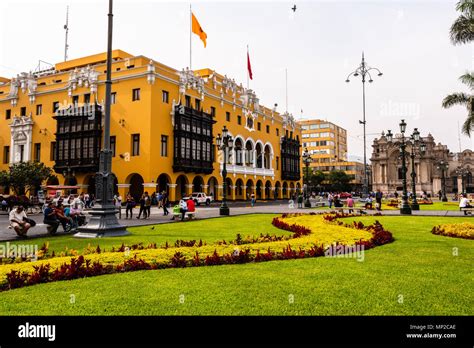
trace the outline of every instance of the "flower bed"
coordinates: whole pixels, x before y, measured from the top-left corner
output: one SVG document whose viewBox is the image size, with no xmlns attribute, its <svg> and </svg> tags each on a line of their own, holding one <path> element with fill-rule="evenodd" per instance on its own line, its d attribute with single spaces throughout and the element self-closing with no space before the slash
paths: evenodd
<svg viewBox="0 0 474 348">
<path fill-rule="evenodd" d="M 446 224 L 434 226 L 431 232 L 434 234 L 438 235 L 468 239 L 474 239 L 474 224 L 472 223 L 464 222 L 466 223 Z"/>
<path fill-rule="evenodd" d="M 155 243 L 145 247 L 140 244 L 129 247 L 124 246 L 110 251 L 104 251 L 98 246 L 94 248 L 88 247 L 84 255 L 72 256 L 60 255 L 62 256 L 49 255 L 46 246 L 43 251 L 45 258 L 37 261 L 0 265 L 0 290 L 6 290 L 41 283 L 139 270 L 235 264 L 323 256 L 326 248 L 332 245 L 360 245 L 367 249 L 393 241 L 391 233 L 383 229 L 382 225 L 377 222 L 370 226 L 364 226 L 361 222 L 345 223 L 337 219 L 353 215 L 339 213 L 332 215 L 314 215 L 292 214 L 273 219 L 272 225 L 293 232 L 293 236 L 282 237 L 265 235 L 242 238 L 239 234 L 234 241 L 223 241 L 209 245 L 201 241 L 177 241 L 173 247 L 167 243 L 159 248 Z"/>
</svg>

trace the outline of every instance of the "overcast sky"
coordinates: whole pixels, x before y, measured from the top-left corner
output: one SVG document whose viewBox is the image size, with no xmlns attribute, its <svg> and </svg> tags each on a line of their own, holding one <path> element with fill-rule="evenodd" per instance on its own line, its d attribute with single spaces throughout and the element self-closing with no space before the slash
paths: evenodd
<svg viewBox="0 0 474 348">
<path fill-rule="evenodd" d="M 288 68 L 288 109 L 296 117 L 315 118 L 326 119 L 348 129 L 349 155 L 363 155 L 362 128 L 357 121 L 362 118 L 362 84 L 360 79 L 352 78 L 349 84 L 345 83 L 346 76 L 359 66 L 363 50 L 368 64 L 383 71 L 383 77 L 376 77 L 366 89 L 368 148 L 370 154 L 372 140 L 384 129 L 397 130 L 399 121 L 404 115 L 410 132 L 417 126 L 424 136 L 431 131 L 436 141 L 446 144 L 454 152 L 459 151 L 458 128 L 466 118 L 466 110 L 460 107 L 445 110 L 440 106 L 444 96 L 455 91 L 469 91 L 456 79 L 467 70 L 472 70 L 473 56 L 472 45 L 454 46 L 449 41 L 449 28 L 457 16 L 455 9 L 456 1 L 347 1 L 192 1 L 193 12 L 208 36 L 206 49 L 197 36 L 193 35 L 192 68 L 210 68 L 246 84 L 246 46 L 249 45 L 254 80 L 249 83 L 263 104 L 270 107 L 277 102 L 279 111 L 285 111 L 285 68 Z M 66 6 L 70 6 L 69 59 L 106 51 L 108 0 L 86 1 L 26 1 L 0 0 L 0 76 L 11 77 L 22 71 L 34 70 L 40 59 L 54 64 L 64 59 L 64 30 Z M 144 55 L 178 69 L 189 66 L 189 2 L 115 0 L 114 5 L 114 34 L 113 47 L 137 55 Z M 474 142 L 461 134 L 461 148 L 472 148 Z M 294 3 L 298 6 L 295 14 L 291 9 Z"/>
</svg>

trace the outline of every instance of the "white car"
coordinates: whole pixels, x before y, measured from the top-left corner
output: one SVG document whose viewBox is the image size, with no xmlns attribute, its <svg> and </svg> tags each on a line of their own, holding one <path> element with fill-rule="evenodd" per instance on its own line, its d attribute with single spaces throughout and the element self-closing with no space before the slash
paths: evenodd
<svg viewBox="0 0 474 348">
<path fill-rule="evenodd" d="M 208 196 L 204 193 L 199 192 L 195 192 L 191 194 L 191 196 L 182 198 L 185 200 L 192 199 L 198 207 L 201 204 L 206 204 L 208 207 L 213 200 L 213 198 L 212 196 Z"/>
</svg>

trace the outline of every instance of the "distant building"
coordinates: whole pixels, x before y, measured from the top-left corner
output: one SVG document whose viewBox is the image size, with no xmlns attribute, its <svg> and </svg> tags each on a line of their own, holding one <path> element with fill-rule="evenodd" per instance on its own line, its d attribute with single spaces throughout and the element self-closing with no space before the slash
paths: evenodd
<svg viewBox="0 0 474 348">
<path fill-rule="evenodd" d="M 463 187 L 465 191 L 470 193 L 474 192 L 474 185 L 472 179 L 472 172 L 474 169 L 474 155 L 472 151 L 468 149 L 460 153 L 451 153 L 446 145 L 440 143 L 436 144 L 432 135 L 428 133 L 428 136 L 422 138 L 425 143 L 427 148 L 424 155 L 415 157 L 416 187 L 416 193 L 425 192 L 436 195 L 442 187 L 442 175 L 439 165 L 440 161 L 446 161 L 449 165 L 445 172 L 446 184 L 446 193 L 457 193 L 462 191 Z M 399 146 L 396 142 L 400 137 L 400 135 L 395 136 L 393 142 L 388 142 L 383 132 L 381 137 L 373 141 L 373 151 L 371 159 L 372 167 L 372 190 L 380 189 L 384 193 L 402 192 L 402 164 L 400 158 Z M 412 180 L 410 175 L 412 171 L 411 158 L 407 156 L 407 188 L 410 193 L 412 185 Z M 407 145 L 407 151 L 411 152 L 411 147 Z"/>
<path fill-rule="evenodd" d="M 342 170 L 353 177 L 351 184 L 358 186 L 362 185 L 363 179 L 364 165 L 358 161 L 348 161 L 347 132 L 345 129 L 331 122 L 318 119 L 298 120 L 297 122 L 301 127 L 303 151 L 306 147 L 314 160 L 311 164 L 312 171 L 321 171 L 327 173 L 334 170 Z"/>
</svg>

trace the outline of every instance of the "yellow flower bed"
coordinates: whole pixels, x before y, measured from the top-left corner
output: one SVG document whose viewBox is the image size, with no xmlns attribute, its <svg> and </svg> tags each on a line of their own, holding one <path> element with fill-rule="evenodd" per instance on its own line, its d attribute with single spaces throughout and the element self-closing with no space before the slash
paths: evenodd
<svg viewBox="0 0 474 348">
<path fill-rule="evenodd" d="M 256 255 L 257 251 L 264 252 L 268 250 L 272 252 L 280 252 L 290 244 L 293 250 L 302 249 L 308 249 L 314 246 L 326 246 L 338 242 L 341 244 L 352 245 L 357 241 L 361 240 L 370 240 L 372 235 L 369 231 L 345 227 L 336 224 L 326 223 L 321 215 L 301 215 L 301 216 L 281 218 L 284 222 L 292 224 L 304 225 L 311 229 L 311 234 L 289 240 L 237 245 L 233 244 L 221 245 L 216 244 L 188 247 L 171 247 L 167 249 L 159 248 L 155 249 L 133 250 L 122 252 L 109 252 L 88 254 L 84 255 L 85 260 L 98 261 L 105 265 L 118 265 L 129 259 L 136 257 L 150 263 L 167 264 L 177 251 L 185 256 L 186 260 L 192 260 L 197 251 L 201 259 L 211 256 L 215 250 L 221 255 L 233 253 L 235 249 L 242 250 L 249 249 L 252 256 Z M 69 263 L 74 256 L 59 256 L 32 262 L 26 262 L 0 265 L 0 283 L 6 279 L 6 274 L 14 270 L 31 273 L 35 267 L 44 264 L 50 264 L 52 270 L 59 268 L 63 263 Z"/>
<path fill-rule="evenodd" d="M 474 239 L 474 223 L 463 222 L 465 223 L 445 224 L 433 227 L 432 232 L 434 234 L 452 237 L 456 237 L 468 239 Z"/>
</svg>

